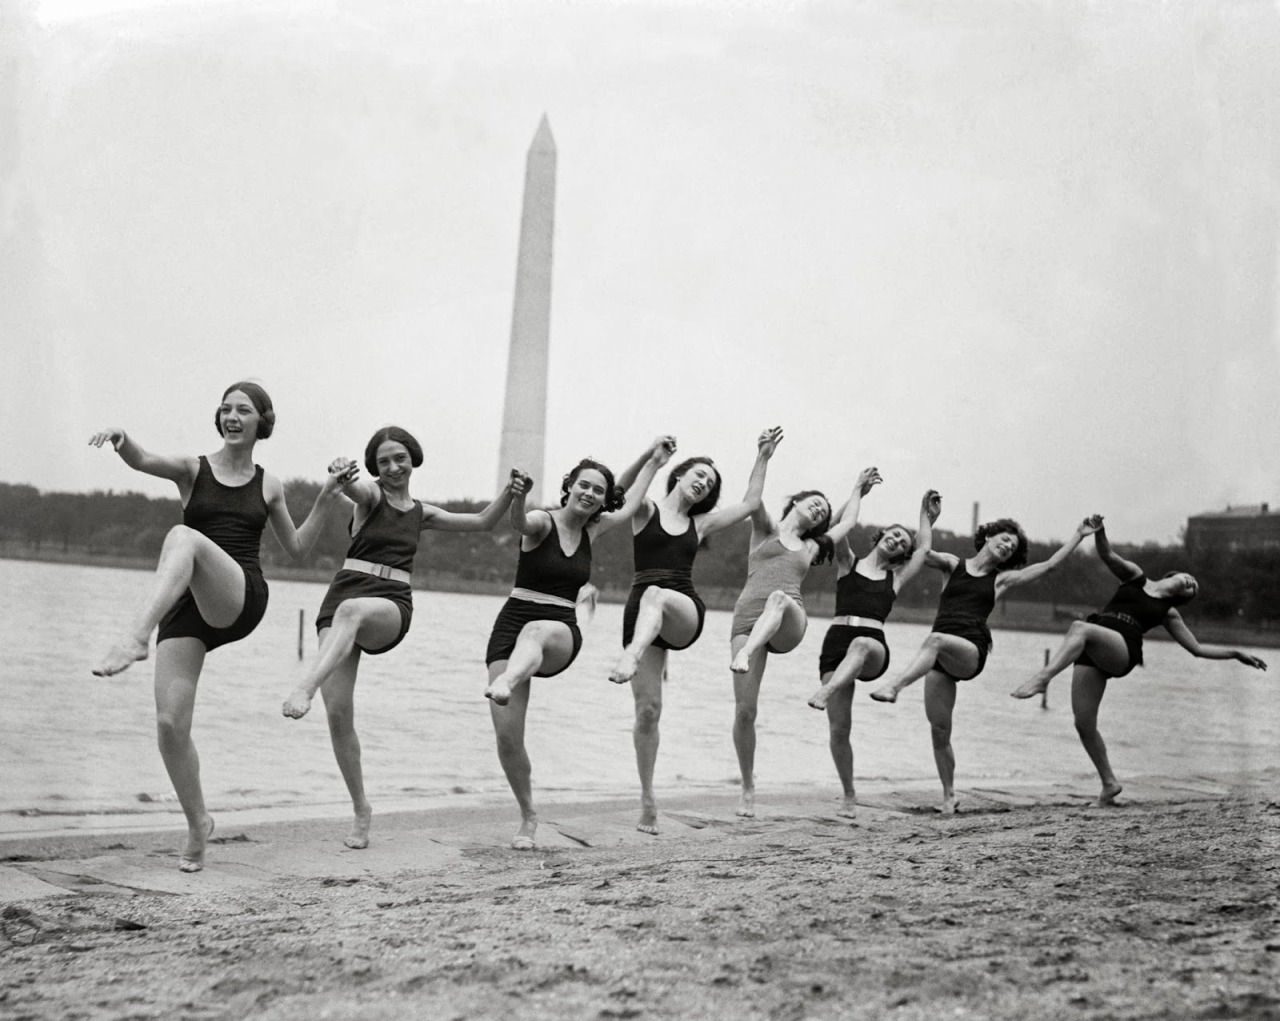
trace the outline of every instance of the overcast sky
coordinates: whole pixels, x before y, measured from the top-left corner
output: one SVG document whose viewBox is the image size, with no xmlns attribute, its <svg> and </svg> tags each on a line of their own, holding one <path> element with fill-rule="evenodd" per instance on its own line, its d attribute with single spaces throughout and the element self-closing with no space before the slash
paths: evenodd
<svg viewBox="0 0 1280 1021">
<path fill-rule="evenodd" d="M 0 0 L 0 433 L 0 479 L 52 490 L 128 489 L 173 496 L 173 486 L 132 472 L 86 439 L 113 424 L 160 453 L 216 450 L 211 412 L 227 383 L 256 377 L 273 393 L 280 422 L 257 459 L 280 477 L 319 477 L 333 454 L 358 456 L 373 429 L 394 421 L 420 436 L 428 453 L 414 492 L 425 499 L 488 495 L 494 490 L 525 154 L 544 112 L 559 148 L 546 474 L 591 454 L 621 467 L 657 432 L 675 432 L 683 453 L 710 453 L 722 466 L 729 495 L 741 490 L 763 425 L 786 428 L 765 498 L 812 486 L 843 494 L 862 465 L 879 465 L 886 482 L 864 505 L 863 521 L 911 520 L 924 487 L 944 492 L 944 527 L 967 532 L 972 514 L 1018 517 L 1035 539 L 1064 538 L 1084 513 L 1103 512 L 1117 541 L 1175 541 L 1188 515 L 1234 503 L 1280 502 L 1280 234 L 1280 15 L 1274 2 L 1142 3 L 913 0 L 813 3 L 353 2 Z"/>
</svg>

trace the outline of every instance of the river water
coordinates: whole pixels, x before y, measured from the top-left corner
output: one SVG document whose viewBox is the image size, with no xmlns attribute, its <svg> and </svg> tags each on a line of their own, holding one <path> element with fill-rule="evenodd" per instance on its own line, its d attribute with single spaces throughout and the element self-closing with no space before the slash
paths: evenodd
<svg viewBox="0 0 1280 1021">
<path fill-rule="evenodd" d="M 95 678 L 89 669 L 147 591 L 149 572 L 0 559 L 0 619 L 3 623 L 3 705 L 0 727 L 0 833 L 28 825 L 31 815 L 79 816 L 177 809 L 155 744 L 151 662 L 143 662 L 113 679 Z M 384 656 L 362 658 L 356 700 L 367 785 L 374 808 L 505 792 L 485 698 L 484 643 L 502 601 L 499 597 L 415 591 L 414 627 L 401 646 Z M 209 655 L 202 676 L 193 729 L 210 810 L 310 808 L 322 815 L 347 804 L 318 700 L 304 721 L 285 720 L 279 706 L 303 670 L 297 654 L 299 611 L 306 616 L 306 657 L 315 655 L 314 616 L 325 590 L 321 584 L 275 581 L 266 618 L 250 638 Z M 1280 700 L 1273 676 L 1232 663 L 1197 660 L 1169 641 L 1146 646 L 1147 667 L 1111 684 L 1100 717 L 1116 772 L 1193 775 L 1274 767 L 1280 760 Z M 629 690 L 606 681 L 620 642 L 622 607 L 604 604 L 584 630 L 584 648 L 576 664 L 558 678 L 534 681 L 526 740 L 534 767 L 535 794 L 626 794 L 637 790 L 631 741 L 633 705 Z M 996 631 L 996 648 L 982 677 L 960 687 L 953 738 L 959 784 L 985 779 L 1076 780 L 1094 775 L 1071 726 L 1068 674 L 1054 680 L 1048 709 L 1008 697 L 1060 636 Z M 731 788 L 738 772 L 730 735 L 733 707 L 728 651 L 729 613 L 710 610 L 702 639 L 690 650 L 671 655 L 656 781 L 661 792 Z M 771 784 L 808 784 L 839 792 L 826 743 L 826 717 L 804 704 L 817 685 L 817 657 L 827 621 L 815 618 L 799 650 L 770 660 L 761 695 L 756 779 L 763 797 Z M 873 703 L 860 683 L 854 707 L 854 745 L 859 778 L 920 779 L 935 776 L 919 683 L 892 707 Z M 887 632 L 894 659 L 888 677 L 903 667 L 928 630 L 924 626 L 890 623 Z"/>
</svg>

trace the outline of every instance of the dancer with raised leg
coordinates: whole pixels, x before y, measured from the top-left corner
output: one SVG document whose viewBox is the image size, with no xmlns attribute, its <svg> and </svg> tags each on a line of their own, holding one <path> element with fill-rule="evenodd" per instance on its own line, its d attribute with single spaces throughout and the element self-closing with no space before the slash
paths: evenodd
<svg viewBox="0 0 1280 1021">
<path fill-rule="evenodd" d="M 1093 534 L 1101 525 L 1101 517 L 1085 518 L 1068 540 L 1047 560 L 1027 567 L 1027 537 L 1015 520 L 1002 519 L 980 526 L 974 538 L 976 556 L 963 560 L 951 554 L 930 552 L 925 564 L 949 575 L 931 631 L 912 663 L 896 680 L 871 692 L 876 701 L 893 702 L 904 688 L 925 676 L 925 710 L 930 725 L 934 759 L 943 790 L 942 814 L 954 814 L 957 804 L 954 792 L 955 757 L 950 741 L 957 682 L 974 679 L 982 672 L 993 644 L 987 620 L 997 601 L 1015 587 L 1040 579 L 1062 563 L 1087 535 Z"/>
<path fill-rule="evenodd" d="M 226 389 L 213 417 L 223 447 L 208 456 L 162 455 L 149 453 L 117 426 L 94 433 L 88 443 L 100 448 L 109 442 L 129 468 L 175 482 L 183 505 L 183 521 L 166 534 L 150 593 L 120 639 L 106 653 L 92 672 L 99 676 L 111 676 L 148 657 L 150 634 L 158 626 L 155 675 L 158 743 L 165 766 L 187 820 L 189 835 L 178 866 L 187 873 L 201 870 L 213 821 L 205 806 L 191 726 L 197 686 L 206 653 L 251 634 L 266 612 L 268 589 L 258 561 L 261 537 L 268 520 L 282 547 L 296 559 L 306 555 L 318 537 L 324 517 L 337 497 L 344 473 L 331 471 L 303 525 L 295 529 L 280 481 L 252 462 L 255 443 L 272 435 L 276 415 L 266 390 L 253 382 L 239 382 Z"/>
<path fill-rule="evenodd" d="M 641 810 L 637 830 L 656 835 L 658 823 L 653 777 L 659 743 L 659 724 L 668 652 L 687 649 L 695 643 L 703 630 L 705 607 L 692 584 L 692 569 L 700 545 L 708 536 L 744 520 L 760 506 L 768 463 L 782 438 L 781 428 L 764 429 L 758 440 L 757 454 L 742 501 L 717 509 L 721 486 L 720 471 L 708 457 L 692 457 L 675 466 L 666 479 L 667 494 L 655 502 L 645 498 L 632 521 L 635 576 L 623 617 L 623 651 L 609 679 L 621 685 L 630 682 L 635 704 L 634 745 L 641 790 Z M 644 464 L 640 460 L 621 473 L 620 483 L 628 486 Z"/>
<path fill-rule="evenodd" d="M 322 692 L 334 754 L 352 800 L 354 819 L 352 830 L 343 843 L 352 850 L 368 847 L 372 810 L 365 794 L 360 743 L 354 724 L 354 693 L 361 654 L 380 655 L 396 647 L 409 631 L 413 607 L 411 584 L 414 560 L 422 532 L 431 529 L 446 531 L 490 531 L 509 507 L 513 494 L 527 489 L 527 477 L 513 467 L 508 484 L 485 509 L 476 513 L 453 512 L 413 499 L 408 491 L 413 471 L 423 464 L 423 451 L 417 439 L 399 426 L 387 426 L 374 433 L 364 451 L 364 466 L 372 478 L 368 482 L 349 477 L 342 491 L 354 505 L 350 528 L 352 540 L 345 560 L 324 597 L 316 621 L 320 650 L 315 661 L 282 707 L 285 717 L 300 718 L 308 712 L 317 689 Z M 330 464 L 331 471 L 353 467 L 343 458 Z"/>
<path fill-rule="evenodd" d="M 770 652 L 783 655 L 799 646 L 807 627 L 807 618 L 800 587 L 811 566 L 831 559 L 833 543 L 843 541 L 856 522 L 861 500 L 881 478 L 874 467 L 861 471 L 839 521 L 831 526 L 831 506 L 824 494 L 815 490 L 799 492 L 788 500 L 781 520 L 776 523 L 762 506 L 753 511 L 746 583 L 735 605 L 731 634 L 731 663 L 735 700 L 733 737 L 740 768 L 742 790 L 736 814 L 742 817 L 754 817 L 756 736 L 755 729 L 760 687 Z"/>
<path fill-rule="evenodd" d="M 1073 663 L 1072 701 L 1075 724 L 1081 742 L 1099 774 L 1102 789 L 1094 805 L 1110 806 L 1122 789 L 1112 770 L 1104 741 L 1097 728 L 1097 715 L 1109 679 L 1124 677 L 1143 663 L 1143 634 L 1161 624 L 1176 642 L 1196 657 L 1217 660 L 1233 659 L 1255 669 L 1267 670 L 1264 660 L 1238 649 L 1200 644 L 1176 608 L 1191 601 L 1199 591 L 1195 577 L 1184 572 L 1171 572 L 1158 580 L 1150 580 L 1138 565 L 1119 556 L 1113 549 L 1102 526 L 1095 533 L 1095 551 L 1121 583 L 1103 610 L 1071 624 L 1061 646 L 1041 669 L 1011 694 L 1017 698 L 1031 698 L 1046 691 L 1052 678 Z"/>
<path fill-rule="evenodd" d="M 603 533 L 632 518 L 659 468 L 669 460 L 676 446 L 671 436 L 656 440 L 634 482 L 624 495 L 608 467 L 590 458 L 580 461 L 562 481 L 560 506 L 552 510 L 526 510 L 524 492 L 513 495 L 509 519 L 522 538 L 514 588 L 495 621 L 486 652 L 489 680 L 484 694 L 490 700 L 498 757 L 521 812 L 521 824 L 510 845 L 516 850 L 532 850 L 538 819 L 532 800 L 531 765 L 523 739 L 532 677 L 554 677 L 569 667 L 580 651 L 582 640 L 575 613 L 577 595 L 589 583 L 593 542 Z"/>
<path fill-rule="evenodd" d="M 807 704 L 828 714 L 830 751 L 843 789 L 843 799 L 837 815 L 855 819 L 854 757 L 850 739 L 854 680 L 874 681 L 885 673 L 891 657 L 882 628 L 902 587 L 919 573 L 932 546 L 932 526 L 941 511 L 941 496 L 931 489 L 922 497 L 917 534 L 913 535 L 904 525 L 894 524 L 882 529 L 873 537 L 872 551 L 864 558 L 854 558 L 847 538 L 835 546 L 837 573 L 835 615 L 823 643 L 819 661 L 821 686 Z"/>
</svg>

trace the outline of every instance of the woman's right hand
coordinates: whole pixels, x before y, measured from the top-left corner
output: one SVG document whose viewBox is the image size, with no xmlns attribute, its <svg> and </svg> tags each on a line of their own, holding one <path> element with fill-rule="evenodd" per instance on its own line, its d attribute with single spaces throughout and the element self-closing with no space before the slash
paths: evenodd
<svg viewBox="0 0 1280 1021">
<path fill-rule="evenodd" d="M 922 499 L 922 510 L 926 513 L 931 524 L 935 523 L 941 512 L 941 495 L 935 490 L 929 489 L 925 493 Z"/>
<path fill-rule="evenodd" d="M 125 437 L 125 431 L 118 427 L 110 427 L 94 434 L 89 441 L 89 445 L 100 447 L 109 442 L 114 450 L 118 450 Z"/>
<path fill-rule="evenodd" d="M 772 457 L 783 437 L 783 429 L 778 426 L 764 429 L 758 439 L 758 452 L 767 459 Z"/>
<path fill-rule="evenodd" d="M 865 496 L 869 493 L 873 486 L 881 483 L 882 479 L 877 468 L 873 466 L 863 469 L 859 474 L 855 483 L 855 487 L 861 496 Z"/>
<path fill-rule="evenodd" d="M 328 476 L 339 486 L 345 486 L 355 481 L 359 474 L 359 466 L 357 462 L 348 458 L 339 457 L 331 461 L 327 468 Z"/>
</svg>

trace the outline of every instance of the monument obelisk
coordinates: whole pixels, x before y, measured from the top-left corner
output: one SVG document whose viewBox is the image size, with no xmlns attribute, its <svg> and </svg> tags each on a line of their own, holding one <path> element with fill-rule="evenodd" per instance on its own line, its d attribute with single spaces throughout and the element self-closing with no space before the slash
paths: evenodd
<svg viewBox="0 0 1280 1021">
<path fill-rule="evenodd" d="M 529 506 L 540 504 L 543 487 L 556 162 L 556 150 L 547 119 L 544 114 L 527 154 L 524 190 L 498 472 L 498 486 L 504 485 L 511 467 L 519 467 L 533 476 L 535 484 L 528 498 Z"/>
</svg>

